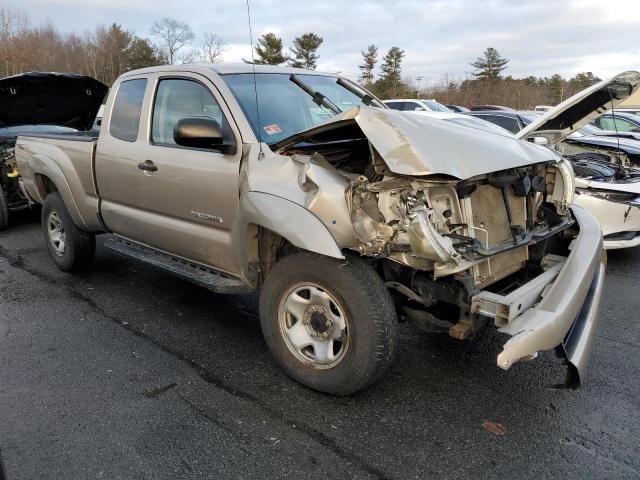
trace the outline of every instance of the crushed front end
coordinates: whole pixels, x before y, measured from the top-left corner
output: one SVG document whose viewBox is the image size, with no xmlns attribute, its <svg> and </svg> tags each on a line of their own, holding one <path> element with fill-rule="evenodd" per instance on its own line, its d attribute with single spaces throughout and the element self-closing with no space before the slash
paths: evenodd
<svg viewBox="0 0 640 480">
<path fill-rule="evenodd" d="M 461 340 L 471 338 L 484 326 L 492 322 L 501 332 L 512 336 L 496 361 L 501 368 L 509 368 L 514 362 L 534 358 L 539 351 L 558 349 L 569 365 L 568 385 L 577 385 L 585 367 L 598 310 L 604 267 L 601 229 L 592 216 L 573 204 L 576 185 L 571 163 L 553 151 L 513 137 L 401 112 L 362 106 L 346 112 L 321 125 L 278 144 L 278 153 L 285 156 L 292 167 L 306 157 L 310 166 L 296 169 L 299 187 L 305 192 L 304 205 L 322 220 L 344 251 L 351 249 L 368 258 L 392 292 L 399 318 L 429 332 L 442 332 Z M 335 196 L 337 183 L 346 196 L 344 209 Z M 323 174 L 331 172 L 331 181 L 323 180 Z"/>
<path fill-rule="evenodd" d="M 538 163 L 476 176 L 463 181 L 435 176 L 422 178 L 387 175 L 378 180 L 361 176 L 353 180 L 348 193 L 348 203 L 360 253 L 383 260 L 384 278 L 395 295 L 402 318 L 427 331 L 442 331 L 463 341 L 491 321 L 500 331 L 512 336 L 497 359 L 497 364 L 505 370 L 518 361 L 534 358 L 539 351 L 558 348 L 569 364 L 568 385 L 576 386 L 585 366 L 598 307 L 604 270 L 601 233 L 597 222 L 580 208 L 572 208 L 575 187 L 573 171 L 567 160 Z"/>
</svg>

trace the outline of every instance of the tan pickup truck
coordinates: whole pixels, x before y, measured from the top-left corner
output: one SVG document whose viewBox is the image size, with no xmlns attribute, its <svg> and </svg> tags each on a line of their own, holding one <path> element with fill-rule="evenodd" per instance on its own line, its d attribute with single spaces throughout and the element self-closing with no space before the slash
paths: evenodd
<svg viewBox="0 0 640 480">
<path fill-rule="evenodd" d="M 391 110 L 356 84 L 335 75 L 278 67 L 239 65 L 181 65 L 132 71 L 117 79 L 108 97 L 99 136 L 49 135 L 18 137 L 16 155 L 22 186 L 31 202 L 42 204 L 43 233 L 53 260 L 63 271 L 87 269 L 95 253 L 95 234 L 110 234 L 104 245 L 117 253 L 134 257 L 220 293 L 239 293 L 260 289 L 260 316 L 264 336 L 276 360 L 292 378 L 312 388 L 335 394 L 351 394 L 378 380 L 394 356 L 398 320 L 466 341 L 488 323 L 510 337 L 496 360 L 505 370 L 517 361 L 533 359 L 540 351 L 555 349 L 568 365 L 567 384 L 578 386 L 590 352 L 605 269 L 600 226 L 585 210 L 573 206 L 574 180 L 571 164 L 549 149 L 505 135 Z"/>
</svg>

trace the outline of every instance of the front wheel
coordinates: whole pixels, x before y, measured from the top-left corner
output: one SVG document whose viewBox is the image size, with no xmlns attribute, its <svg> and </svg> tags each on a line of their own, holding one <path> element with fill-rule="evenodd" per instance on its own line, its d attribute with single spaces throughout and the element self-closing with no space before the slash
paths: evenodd
<svg viewBox="0 0 640 480">
<path fill-rule="evenodd" d="M 78 228 L 71 218 L 61 196 L 57 191 L 47 196 L 42 206 L 42 228 L 47 247 L 53 260 L 61 270 L 75 272 L 88 270 L 93 260 L 95 252 L 95 236 Z"/>
<path fill-rule="evenodd" d="M 382 280 L 373 268 L 359 258 L 335 259 L 305 252 L 288 256 L 278 262 L 268 274 L 260 296 L 260 317 L 263 334 L 276 360 L 291 377 L 309 387 L 323 392 L 340 395 L 352 394 L 367 387 L 381 376 L 391 362 L 395 351 L 397 318 L 389 293 Z"/>
</svg>

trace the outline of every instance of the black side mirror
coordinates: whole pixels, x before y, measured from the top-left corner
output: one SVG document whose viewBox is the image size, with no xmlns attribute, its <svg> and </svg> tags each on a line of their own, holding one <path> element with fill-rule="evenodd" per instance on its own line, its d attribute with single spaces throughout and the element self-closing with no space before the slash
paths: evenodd
<svg viewBox="0 0 640 480">
<path fill-rule="evenodd" d="M 188 117 L 179 120 L 175 125 L 173 134 L 174 140 L 178 145 L 187 147 L 219 150 L 225 153 L 235 153 L 235 144 L 224 144 L 223 139 L 223 135 L 221 127 L 217 121 L 209 117 Z"/>
<path fill-rule="evenodd" d="M 630 131 L 634 133 L 640 133 L 640 128 L 632 128 Z"/>
</svg>

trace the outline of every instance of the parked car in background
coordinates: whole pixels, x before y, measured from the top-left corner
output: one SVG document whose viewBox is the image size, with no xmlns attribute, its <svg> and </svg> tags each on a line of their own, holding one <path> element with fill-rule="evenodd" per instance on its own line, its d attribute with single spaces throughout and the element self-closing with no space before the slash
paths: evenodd
<svg viewBox="0 0 640 480">
<path fill-rule="evenodd" d="M 613 113 L 606 113 L 597 118 L 592 121 L 593 125 L 603 130 L 640 133 L 640 117 L 630 113 L 620 112 L 616 111 Z"/>
<path fill-rule="evenodd" d="M 614 137 L 625 138 L 633 140 L 640 140 L 640 132 L 623 132 L 609 131 L 603 130 L 597 127 L 592 124 L 588 124 L 583 127 L 574 133 L 578 132 L 584 135 L 589 135 L 607 137 Z"/>
<path fill-rule="evenodd" d="M 640 106 L 635 105 L 637 106 L 629 106 L 617 108 L 614 110 L 617 112 L 629 114 L 637 116 L 640 116 Z M 611 113 L 611 111 L 609 111 L 605 113 Z"/>
<path fill-rule="evenodd" d="M 102 123 L 102 118 L 104 110 L 104 105 L 101 105 L 94 120 L 92 127 L 92 130 L 99 131 L 100 128 Z"/>
<path fill-rule="evenodd" d="M 597 128 L 592 125 L 586 125 L 567 136 L 563 143 L 566 150 L 593 151 L 600 153 L 608 152 L 610 156 L 617 156 L 620 160 L 618 163 L 622 166 L 640 168 L 640 132 L 636 133 L 632 132 L 616 134 L 616 132 L 606 132 Z"/>
<path fill-rule="evenodd" d="M 460 113 L 469 112 L 470 110 L 466 107 L 458 105 L 447 105 L 445 106 L 454 112 Z"/>
<path fill-rule="evenodd" d="M 389 99 L 382 102 L 391 109 L 403 111 L 440 111 L 445 112 L 450 111 L 447 107 L 439 103 L 435 100 L 419 99 Z"/>
<path fill-rule="evenodd" d="M 15 148 L 16 138 L 20 135 L 56 135 L 73 134 L 90 129 L 99 106 L 107 90 L 106 86 L 92 78 L 81 75 L 40 72 L 32 72 L 0 79 L 0 231 L 9 227 L 9 214 L 28 208 L 29 202 L 20 187 L 18 170 L 15 157 Z"/>
<path fill-rule="evenodd" d="M 99 137 L 23 136 L 18 139 L 16 154 L 24 188 L 33 202 L 42 203 L 43 236 L 54 263 L 66 272 L 88 268 L 94 255 L 96 234 L 107 232 L 106 248 L 144 261 L 218 292 L 237 293 L 260 289 L 260 321 L 266 341 L 278 363 L 292 378 L 314 389 L 335 394 L 353 394 L 380 378 L 394 356 L 399 319 L 464 341 L 488 324 L 511 336 L 495 360 L 505 370 L 517 362 L 534 359 L 539 351 L 555 349 L 567 362 L 567 385 L 577 387 L 585 370 L 596 325 L 605 269 L 600 228 L 588 211 L 572 205 L 575 183 L 570 164 L 554 151 L 504 135 L 387 108 L 358 85 L 336 75 L 283 67 L 221 64 L 162 66 L 128 72 L 116 80 L 108 98 Z"/>
<path fill-rule="evenodd" d="M 514 134 L 521 130 L 535 119 L 538 115 L 532 113 L 528 113 L 512 111 L 490 110 L 484 111 L 472 111 L 467 113 L 467 114 L 495 124 L 509 131 Z"/>
<path fill-rule="evenodd" d="M 463 126 L 497 134 L 513 137 L 513 134 L 507 130 L 497 125 L 479 118 L 461 113 L 449 112 L 407 112 L 409 113 L 446 121 L 452 124 Z"/>
<path fill-rule="evenodd" d="M 586 209 L 598 219 L 603 231 L 605 249 L 612 249 L 632 247 L 640 244 L 640 170 L 634 166 L 640 166 L 640 142 L 628 139 L 589 135 L 589 129 L 582 130 L 613 102 L 615 107 L 640 89 L 640 73 L 632 71 L 622 73 L 608 80 L 603 81 L 580 92 L 566 100 L 549 112 L 535 120 L 515 136 L 523 139 L 546 138 L 549 145 L 571 160 L 576 176 L 577 195 L 574 203 Z"/>
<path fill-rule="evenodd" d="M 550 111 L 553 107 L 552 106 L 544 105 L 537 105 L 536 107 L 535 105 L 534 111 L 539 112 L 546 112 Z"/>
<path fill-rule="evenodd" d="M 508 111 L 513 111 L 513 109 L 505 106 L 493 105 L 468 105 L 467 108 L 472 111 L 487 111 L 491 110 Z"/>
</svg>

